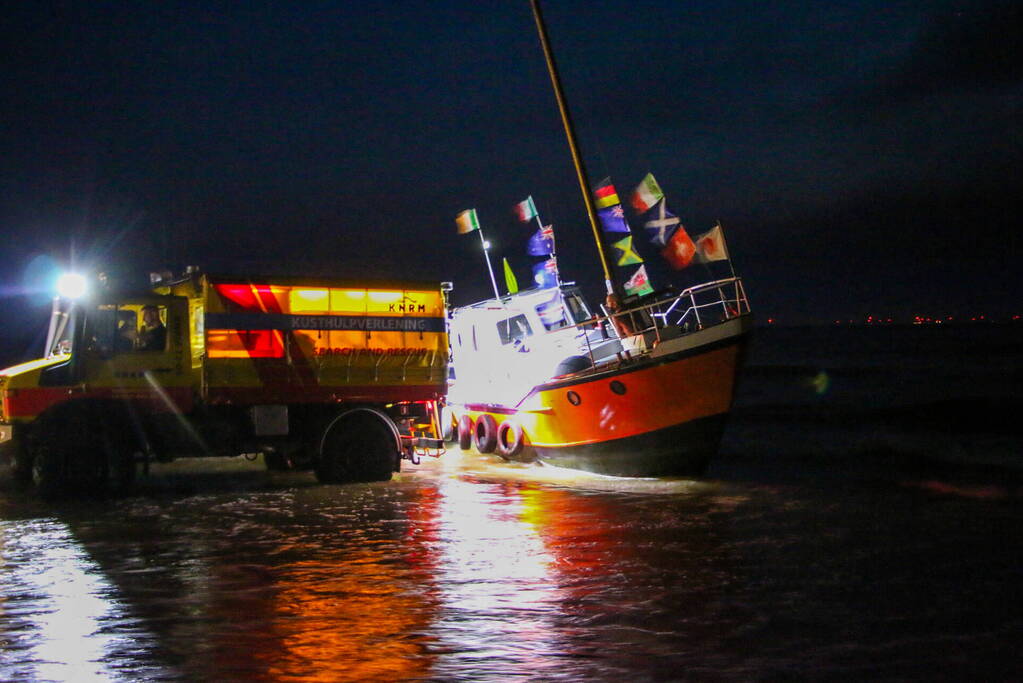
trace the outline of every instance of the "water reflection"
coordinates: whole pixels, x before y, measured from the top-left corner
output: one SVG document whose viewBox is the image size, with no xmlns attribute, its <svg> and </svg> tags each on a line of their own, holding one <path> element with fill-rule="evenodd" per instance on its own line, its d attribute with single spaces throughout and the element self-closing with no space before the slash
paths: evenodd
<svg viewBox="0 0 1023 683">
<path fill-rule="evenodd" d="M 125 678 L 117 659 L 127 653 L 137 664 L 149 638 L 142 625 L 131 616 L 118 589 L 108 580 L 99 566 L 75 540 L 66 524 L 56 520 L 43 519 L 0 523 L 0 540 L 2 544 L 2 569 L 0 580 L 0 667 L 4 679 L 81 680 L 117 680 Z M 129 678 L 154 675 L 147 664 L 133 666 Z"/>
<path fill-rule="evenodd" d="M 1010 640 L 997 634 L 1018 632 L 1018 619 L 1004 599 L 1017 577 L 1019 509 L 967 500 L 920 505 L 916 492 L 847 488 L 824 490 L 665 481 L 617 481 L 453 461 L 404 473 L 390 484 L 322 487 L 311 478 L 196 478 L 182 492 L 158 487 L 137 498 L 50 507 L 0 493 L 0 680 L 510 680 L 626 680 L 868 677 L 878 661 L 892 677 L 917 678 L 916 673 L 970 673 L 941 646 L 953 637 L 972 662 L 988 662 L 989 678 L 1006 678 Z M 912 640 L 928 656 L 906 663 L 901 645 Z"/>
</svg>

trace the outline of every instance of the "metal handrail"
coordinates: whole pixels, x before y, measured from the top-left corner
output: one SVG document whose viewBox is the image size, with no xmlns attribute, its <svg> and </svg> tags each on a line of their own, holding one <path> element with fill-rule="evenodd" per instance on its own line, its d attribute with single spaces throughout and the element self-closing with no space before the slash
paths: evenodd
<svg viewBox="0 0 1023 683">
<path fill-rule="evenodd" d="M 589 335 L 585 334 L 586 328 L 611 329 L 617 339 L 621 338 L 611 318 L 628 316 L 636 335 L 646 335 L 652 332 L 657 343 L 663 336 L 662 330 L 672 328 L 679 330 L 684 334 L 702 329 L 709 324 L 715 324 L 749 313 L 751 309 L 740 277 L 736 276 L 699 284 L 684 290 L 675 296 L 610 314 L 601 306 L 604 316 L 597 316 L 589 320 L 580 322 L 573 327 L 583 332 L 587 353 L 593 366 L 598 366 Z M 647 314 L 653 322 L 649 325 L 638 326 L 634 323 L 641 314 Z M 669 320 L 682 306 L 686 306 L 673 323 Z M 711 322 L 711 309 L 719 308 L 716 319 Z M 701 310 L 706 313 L 701 317 Z"/>
</svg>

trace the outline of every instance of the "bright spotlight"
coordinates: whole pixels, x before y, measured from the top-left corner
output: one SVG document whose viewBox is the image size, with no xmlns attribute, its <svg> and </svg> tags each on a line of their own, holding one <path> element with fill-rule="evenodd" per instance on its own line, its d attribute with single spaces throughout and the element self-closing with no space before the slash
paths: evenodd
<svg viewBox="0 0 1023 683">
<path fill-rule="evenodd" d="M 484 240 L 483 245 L 484 250 L 489 250 L 490 246 L 491 246 L 489 240 Z"/>
<path fill-rule="evenodd" d="M 61 297 L 69 299 L 77 299 L 82 297 L 87 291 L 87 282 L 85 277 L 76 273 L 65 273 L 60 275 L 57 281 L 57 292 Z"/>
</svg>

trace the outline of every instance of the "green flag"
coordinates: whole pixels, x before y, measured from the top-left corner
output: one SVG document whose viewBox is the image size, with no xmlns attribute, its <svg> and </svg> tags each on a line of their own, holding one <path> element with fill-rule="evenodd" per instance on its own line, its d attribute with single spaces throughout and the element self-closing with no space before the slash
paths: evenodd
<svg viewBox="0 0 1023 683">
<path fill-rule="evenodd" d="M 506 286 L 509 294 L 516 294 L 519 290 L 516 278 L 506 258 L 503 258 L 504 276 L 505 276 Z"/>
<path fill-rule="evenodd" d="M 643 260 L 635 250 L 632 244 L 632 237 L 631 235 L 613 243 L 613 246 L 621 252 L 617 262 L 617 266 L 622 266 L 643 263 Z"/>
<path fill-rule="evenodd" d="M 459 234 L 464 234 L 481 229 L 480 228 L 475 208 L 460 212 L 456 218 L 456 223 Z"/>
</svg>

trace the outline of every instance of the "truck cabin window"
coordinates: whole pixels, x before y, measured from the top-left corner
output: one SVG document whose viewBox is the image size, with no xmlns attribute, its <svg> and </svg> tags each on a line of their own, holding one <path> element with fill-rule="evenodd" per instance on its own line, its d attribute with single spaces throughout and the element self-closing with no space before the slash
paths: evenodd
<svg viewBox="0 0 1023 683">
<path fill-rule="evenodd" d="M 96 352 L 102 357 L 142 351 L 165 351 L 167 341 L 164 321 L 166 317 L 166 307 L 149 305 L 145 306 L 128 306 L 100 305 L 89 314 L 86 324 L 85 335 L 89 349 Z"/>
</svg>

